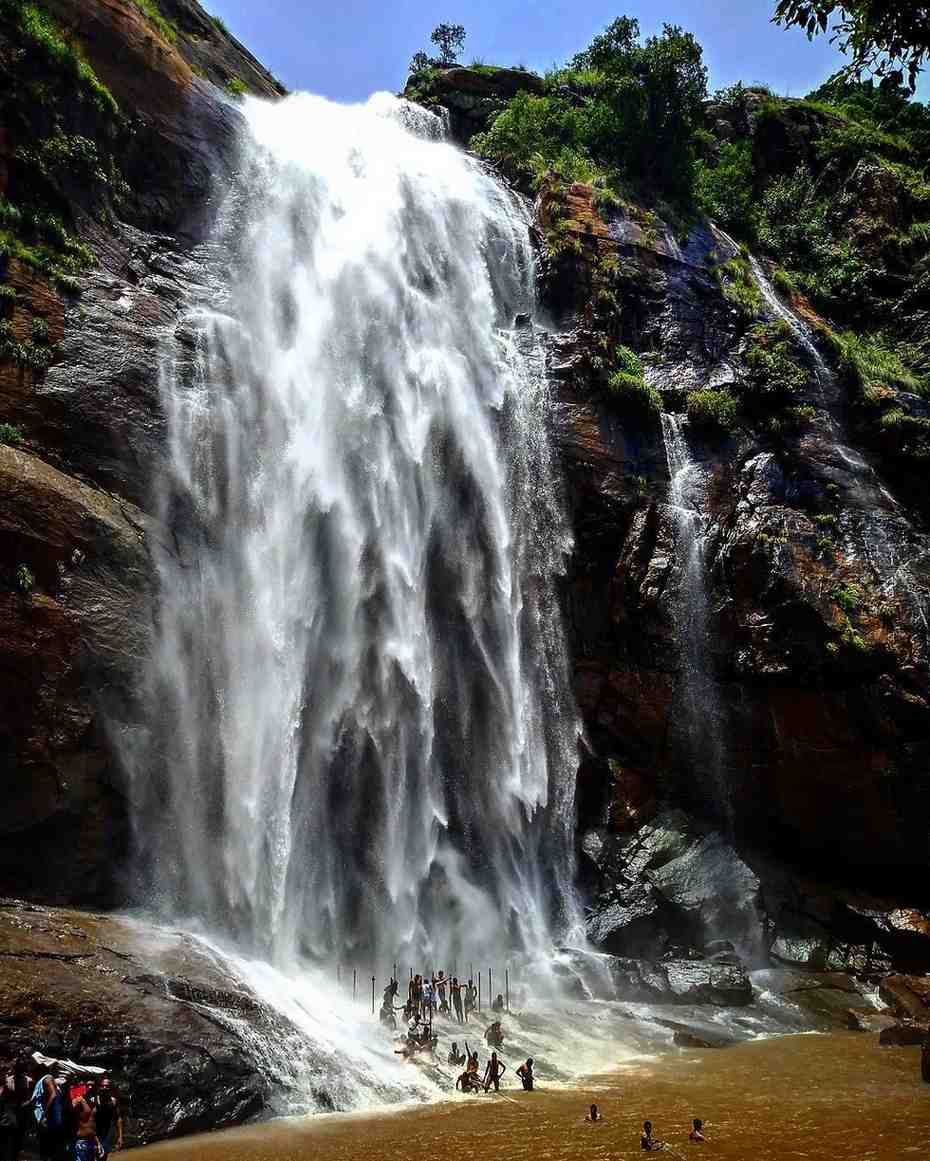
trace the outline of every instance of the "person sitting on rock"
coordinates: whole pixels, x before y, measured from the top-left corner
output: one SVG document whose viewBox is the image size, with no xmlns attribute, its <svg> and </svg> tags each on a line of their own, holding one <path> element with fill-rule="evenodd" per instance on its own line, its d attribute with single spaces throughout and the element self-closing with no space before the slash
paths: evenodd
<svg viewBox="0 0 930 1161">
<path fill-rule="evenodd" d="M 651 1121 L 645 1120 L 643 1127 L 643 1133 L 641 1137 L 641 1150 L 648 1151 L 662 1151 L 666 1148 L 665 1143 L 653 1137 L 652 1132 L 653 1127 Z"/>
<path fill-rule="evenodd" d="M 694 1118 L 692 1122 L 692 1127 L 688 1138 L 690 1142 L 697 1143 L 702 1143 L 706 1141 L 706 1137 L 703 1133 L 703 1123 L 701 1118 Z"/>
</svg>

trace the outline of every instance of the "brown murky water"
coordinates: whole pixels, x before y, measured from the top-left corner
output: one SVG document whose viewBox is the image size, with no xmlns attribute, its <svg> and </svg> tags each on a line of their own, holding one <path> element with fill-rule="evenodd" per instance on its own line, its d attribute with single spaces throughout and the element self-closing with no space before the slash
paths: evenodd
<svg viewBox="0 0 930 1161">
<path fill-rule="evenodd" d="M 574 1089 L 455 1098 L 445 1103 L 381 1115 L 347 1115 L 278 1122 L 148 1147 L 146 1161 L 303 1161 L 322 1157 L 329 1161 L 467 1161 L 473 1157 L 496 1161 L 610 1161 L 640 1157 L 639 1134 L 642 1121 L 648 1116 L 673 1155 L 692 1157 L 702 1154 L 733 1161 L 783 1161 L 787 1158 L 810 1158 L 819 1161 L 930 1161 L 930 1086 L 920 1080 L 919 1049 L 880 1049 L 873 1034 L 836 1034 L 825 1036 L 793 1036 L 714 1051 L 686 1050 L 631 1064 Z M 688 1145 L 687 1134 L 692 1116 L 703 1117 L 708 1144 Z M 583 1123 L 589 1102 L 598 1101 L 606 1119 L 600 1126 Z"/>
</svg>

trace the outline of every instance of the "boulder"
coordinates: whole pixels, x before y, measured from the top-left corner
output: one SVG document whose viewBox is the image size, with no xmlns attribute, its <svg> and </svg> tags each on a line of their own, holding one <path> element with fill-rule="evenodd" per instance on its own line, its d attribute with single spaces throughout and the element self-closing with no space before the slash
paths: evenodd
<svg viewBox="0 0 930 1161">
<path fill-rule="evenodd" d="M 663 963 L 674 1000 L 681 1003 L 715 1004 L 722 1006 L 745 1006 L 752 1002 L 753 990 L 747 970 L 740 964 L 727 964 L 713 963 L 703 960 L 674 960 Z"/>
<path fill-rule="evenodd" d="M 908 1046 L 923 1045 L 928 1037 L 927 1025 L 914 1022 L 901 1020 L 894 1023 L 880 1030 L 879 1043 L 883 1046 Z"/>
<path fill-rule="evenodd" d="M 43 907 L 8 900 L 0 902 L 0 1058 L 38 1051 L 109 1069 L 129 1105 L 126 1144 L 138 1144 L 163 1137 L 239 1124 L 269 1108 L 272 1097 L 265 1061 L 258 1058 L 262 1040 L 286 1041 L 295 1031 L 280 1015 L 270 1011 L 208 950 L 189 937 L 111 916 Z"/>
<path fill-rule="evenodd" d="M 900 975 L 892 975 L 882 980 L 879 987 L 879 995 L 893 1013 L 900 1018 L 930 1024 L 930 977 L 919 977 Z"/>
</svg>

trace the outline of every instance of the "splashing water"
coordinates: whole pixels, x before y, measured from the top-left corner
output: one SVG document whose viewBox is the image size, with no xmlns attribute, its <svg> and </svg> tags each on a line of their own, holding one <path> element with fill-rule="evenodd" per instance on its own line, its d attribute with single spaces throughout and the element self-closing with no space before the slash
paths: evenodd
<svg viewBox="0 0 930 1161">
<path fill-rule="evenodd" d="M 159 631 L 151 681 L 151 744 L 132 753 L 141 857 L 152 869 L 151 893 L 172 918 L 191 921 L 278 967 L 303 961 L 440 966 L 544 951 L 578 924 L 573 893 L 573 798 L 578 730 L 555 585 L 570 545 L 546 431 L 547 403 L 541 348 L 534 326 L 534 271 L 526 208 L 474 160 L 443 141 L 439 119 L 385 94 L 355 108 L 300 94 L 275 104 L 247 100 L 241 172 L 203 259 L 201 300 L 193 303 L 163 379 L 171 447 L 163 488 L 163 519 L 176 541 L 158 548 Z"/>
</svg>

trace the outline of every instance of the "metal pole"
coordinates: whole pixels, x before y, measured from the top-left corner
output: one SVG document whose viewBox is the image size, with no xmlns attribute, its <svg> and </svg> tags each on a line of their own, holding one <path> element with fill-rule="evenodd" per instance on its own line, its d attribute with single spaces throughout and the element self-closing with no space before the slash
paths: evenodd
<svg viewBox="0 0 930 1161">
<path fill-rule="evenodd" d="M 480 1014 L 481 1008 L 481 992 L 482 974 L 479 969 L 478 980 L 478 989 L 477 1006 L 477 1010 Z"/>
<path fill-rule="evenodd" d="M 372 1014 L 374 1017 L 375 1011 L 375 992 L 376 978 L 374 975 L 371 977 L 372 985 Z"/>
<path fill-rule="evenodd" d="M 357 1001 L 357 969 L 353 967 L 353 1002 Z"/>
<path fill-rule="evenodd" d="M 488 998 L 489 1006 L 493 1006 L 494 1001 L 492 983 L 492 973 L 490 967 L 488 970 Z"/>
<path fill-rule="evenodd" d="M 395 961 L 392 968 L 392 981 L 397 981 L 397 966 Z"/>
<path fill-rule="evenodd" d="M 510 1011 L 510 1000 L 509 977 L 509 968 L 505 968 L 506 1005 L 506 1009 L 509 1015 Z"/>
</svg>

